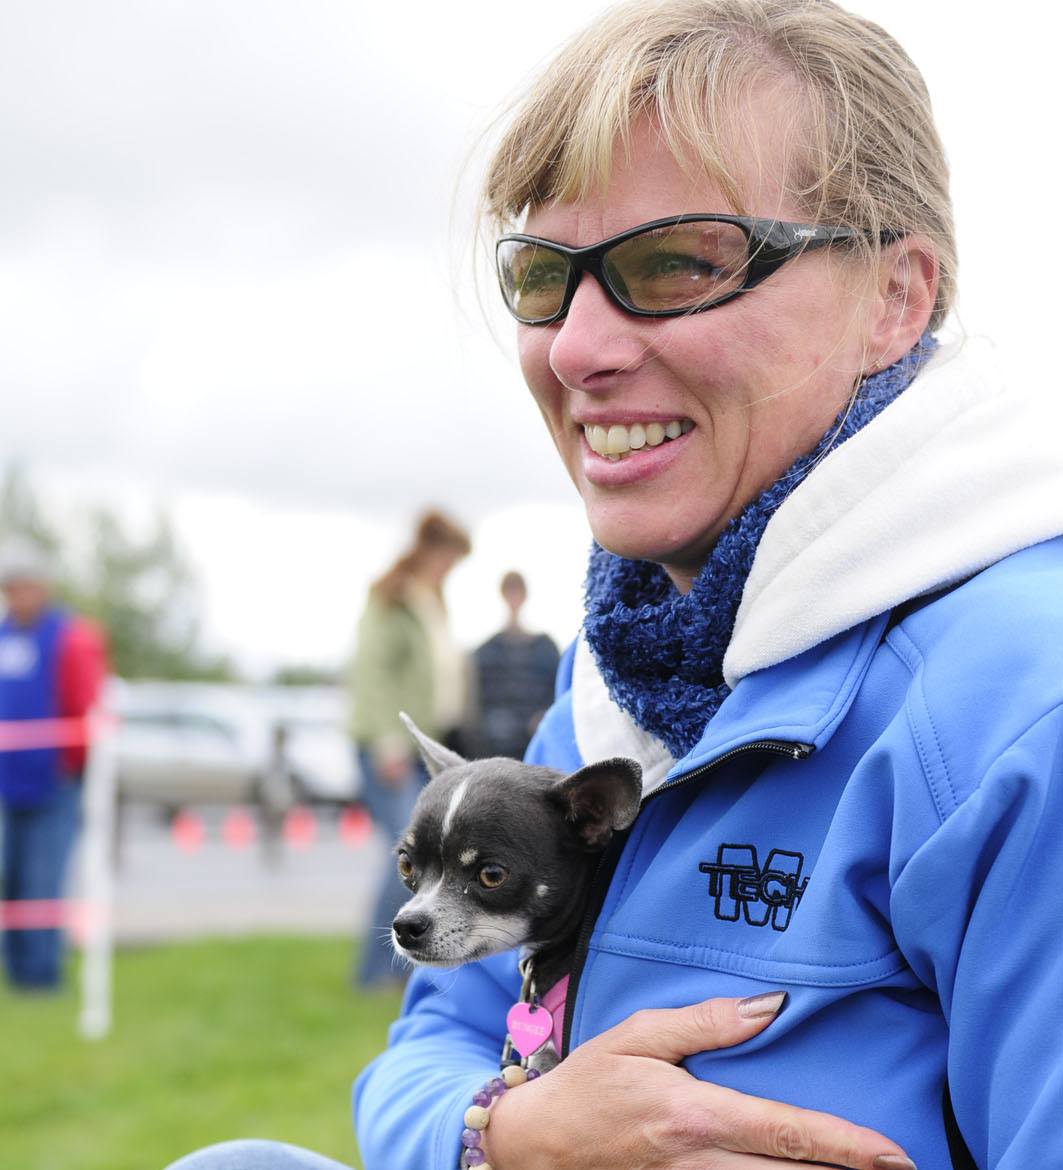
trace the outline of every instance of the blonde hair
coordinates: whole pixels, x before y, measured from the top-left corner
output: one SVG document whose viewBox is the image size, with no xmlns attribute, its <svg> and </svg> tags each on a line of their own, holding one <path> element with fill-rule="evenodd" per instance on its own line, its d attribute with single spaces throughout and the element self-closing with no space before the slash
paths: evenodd
<svg viewBox="0 0 1063 1170">
<path fill-rule="evenodd" d="M 552 200 L 578 200 L 607 179 L 617 144 L 626 149 L 634 119 L 652 114 L 677 161 L 699 167 L 720 186 L 736 211 L 747 211 L 733 161 L 752 145 L 749 122 L 742 114 L 754 91 L 765 84 L 785 87 L 794 119 L 788 141 L 787 192 L 813 221 L 861 229 L 868 234 L 859 246 L 873 262 L 884 231 L 897 231 L 929 238 L 937 257 L 940 279 L 930 328 L 939 328 L 955 296 L 956 250 L 946 162 L 923 77 L 901 46 L 877 25 L 826 0 L 633 0 L 611 9 L 568 43 L 512 112 L 510 124 L 493 155 L 484 186 L 484 214 L 498 230 L 514 226 L 528 209 Z"/>
</svg>

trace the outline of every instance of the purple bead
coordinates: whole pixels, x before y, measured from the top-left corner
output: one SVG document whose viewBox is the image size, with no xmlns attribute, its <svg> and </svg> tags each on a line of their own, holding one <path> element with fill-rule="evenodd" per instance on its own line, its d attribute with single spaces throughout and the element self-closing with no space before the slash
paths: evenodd
<svg viewBox="0 0 1063 1170">
<path fill-rule="evenodd" d="M 536 1079 L 541 1076 L 541 1071 L 534 1068 L 529 1068 L 527 1071 L 527 1080 L 530 1081 Z"/>
<path fill-rule="evenodd" d="M 485 1087 L 490 1094 L 494 1097 L 499 1097 L 505 1092 L 507 1087 L 505 1083 L 499 1076 L 489 1081 Z"/>
<path fill-rule="evenodd" d="M 474 1148 L 470 1148 L 465 1150 L 464 1159 L 467 1166 L 480 1166 L 486 1159 L 485 1155 L 482 1150 Z"/>
<path fill-rule="evenodd" d="M 468 1148 L 479 1148 L 481 1144 L 481 1132 L 469 1128 L 463 1130 L 461 1137 L 462 1145 Z"/>
<path fill-rule="evenodd" d="M 491 1095 L 486 1088 L 482 1088 L 474 1094 L 472 1100 L 473 1104 L 486 1108 L 489 1107 L 493 1099 Z"/>
</svg>

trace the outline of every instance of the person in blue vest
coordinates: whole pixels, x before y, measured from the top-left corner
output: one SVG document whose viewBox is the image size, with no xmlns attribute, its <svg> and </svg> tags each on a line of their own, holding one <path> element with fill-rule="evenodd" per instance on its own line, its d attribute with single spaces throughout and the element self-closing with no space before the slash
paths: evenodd
<svg viewBox="0 0 1063 1170">
<path fill-rule="evenodd" d="M 0 549 L 0 585 L 6 614 L 0 627 L 0 725 L 9 733 L 0 739 L 0 813 L 2 817 L 2 896 L 13 928 L 3 931 L 2 946 L 5 975 L 13 988 L 28 991 L 51 991 L 61 986 L 64 937 L 58 928 L 31 926 L 19 930 L 19 902 L 53 902 L 62 897 L 66 872 L 80 824 L 81 785 L 87 753 L 83 746 L 20 748 L 18 722 L 85 717 L 98 699 L 106 671 L 105 641 L 96 626 L 56 605 L 52 593 L 52 570 L 42 549 L 19 540 Z"/>
</svg>

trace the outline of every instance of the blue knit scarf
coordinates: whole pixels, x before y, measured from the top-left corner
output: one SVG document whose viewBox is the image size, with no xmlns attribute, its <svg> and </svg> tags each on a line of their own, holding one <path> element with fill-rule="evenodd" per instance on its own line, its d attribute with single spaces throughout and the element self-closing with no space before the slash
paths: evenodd
<svg viewBox="0 0 1063 1170">
<path fill-rule="evenodd" d="M 662 567 L 654 563 L 620 558 L 593 544 L 587 578 L 584 633 L 612 698 L 637 724 L 663 742 L 677 760 L 692 750 L 730 690 L 722 678 L 722 664 L 744 587 L 759 542 L 769 519 L 828 449 L 836 447 L 863 428 L 908 386 L 938 344 L 927 332 L 907 355 L 886 369 L 863 380 L 850 407 L 841 413 L 815 448 L 799 459 L 725 527 L 688 594 L 679 594 Z"/>
</svg>

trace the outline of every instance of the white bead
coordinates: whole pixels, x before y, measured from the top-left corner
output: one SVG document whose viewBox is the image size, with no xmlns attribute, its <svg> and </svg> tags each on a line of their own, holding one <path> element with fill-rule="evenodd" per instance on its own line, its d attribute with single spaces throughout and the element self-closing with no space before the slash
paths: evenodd
<svg viewBox="0 0 1063 1170">
<path fill-rule="evenodd" d="M 503 1080 L 509 1088 L 515 1087 L 526 1082 L 527 1078 L 526 1071 L 518 1065 L 509 1065 L 501 1071 L 501 1076 Z"/>
<path fill-rule="evenodd" d="M 490 1115 L 488 1109 L 477 1105 L 471 1105 L 466 1111 L 464 1117 L 465 1124 L 468 1128 L 481 1131 L 487 1128 Z"/>
</svg>

